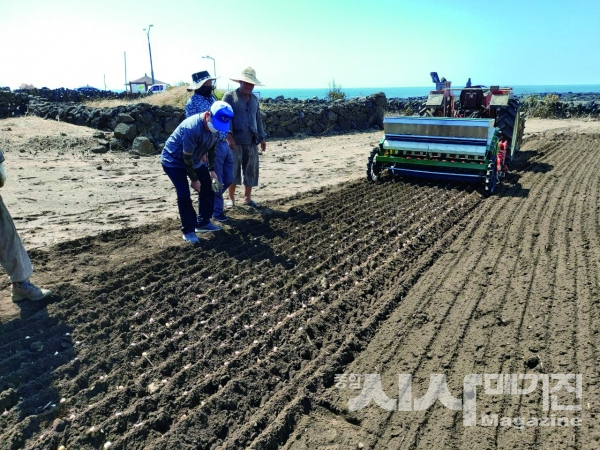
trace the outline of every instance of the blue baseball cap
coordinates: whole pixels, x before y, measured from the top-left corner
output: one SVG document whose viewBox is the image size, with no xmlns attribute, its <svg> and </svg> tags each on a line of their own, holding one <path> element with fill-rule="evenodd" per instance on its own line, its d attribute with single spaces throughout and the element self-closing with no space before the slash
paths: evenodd
<svg viewBox="0 0 600 450">
<path fill-rule="evenodd" d="M 234 115 L 232 107 L 228 103 L 221 101 L 215 101 L 211 106 L 210 110 L 212 118 L 212 122 L 215 129 L 222 132 L 228 132 L 230 129 L 230 122 Z"/>
</svg>

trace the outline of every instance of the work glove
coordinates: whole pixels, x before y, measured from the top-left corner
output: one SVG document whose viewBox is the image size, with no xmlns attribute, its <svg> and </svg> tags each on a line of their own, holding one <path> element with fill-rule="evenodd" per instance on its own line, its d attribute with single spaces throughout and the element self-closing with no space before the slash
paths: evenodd
<svg viewBox="0 0 600 450">
<path fill-rule="evenodd" d="M 213 180 L 212 178 L 212 188 L 213 192 L 217 193 L 221 192 L 221 191 L 223 187 L 222 183 L 220 183 L 218 179 L 214 178 Z"/>
</svg>

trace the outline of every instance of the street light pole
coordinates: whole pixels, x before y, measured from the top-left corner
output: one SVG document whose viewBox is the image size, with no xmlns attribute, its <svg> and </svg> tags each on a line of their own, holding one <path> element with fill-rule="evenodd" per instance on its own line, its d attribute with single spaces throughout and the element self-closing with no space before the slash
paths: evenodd
<svg viewBox="0 0 600 450">
<path fill-rule="evenodd" d="M 216 78 L 217 77 L 216 68 L 216 64 L 215 59 L 210 56 L 206 55 L 208 56 L 202 56 L 203 59 L 211 59 L 213 60 L 213 64 L 214 74 L 213 76 Z M 216 79 L 215 81 L 215 87 L 216 85 Z"/>
<path fill-rule="evenodd" d="M 153 85 L 154 83 L 154 75 L 152 61 L 151 49 L 149 37 L 150 29 L 153 25 L 151 23 L 146 30 L 146 28 L 143 29 L 143 31 L 146 31 L 148 43 L 150 60 L 151 69 L 152 83 Z"/>
</svg>

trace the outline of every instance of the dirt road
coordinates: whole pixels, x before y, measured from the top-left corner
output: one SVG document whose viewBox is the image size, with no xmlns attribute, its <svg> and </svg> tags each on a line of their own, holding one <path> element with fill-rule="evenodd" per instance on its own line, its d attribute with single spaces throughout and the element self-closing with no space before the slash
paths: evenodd
<svg viewBox="0 0 600 450">
<path fill-rule="evenodd" d="M 111 441 L 111 449 L 225 448 L 441 448 L 596 448 L 598 444 L 598 315 L 600 252 L 599 202 L 600 136 L 597 123 L 560 123 L 560 131 L 528 122 L 527 140 L 511 174 L 496 196 L 485 199 L 469 185 L 439 182 L 393 181 L 369 186 L 358 171 L 349 176 L 352 181 L 299 193 L 288 199 L 267 201 L 259 213 L 237 207 L 226 230 L 205 240 L 200 251 L 181 244 L 174 218 L 32 250 L 37 279 L 59 292 L 48 305 L 27 305 L 18 311 L 4 304 L 0 336 L 0 403 L 9 411 L 0 418 L 0 448 L 96 449 Z M 386 397 L 399 400 L 399 374 L 412 374 L 412 398 L 425 397 L 432 374 L 445 374 L 454 410 L 438 402 L 421 410 L 401 411 L 392 400 L 352 410 L 350 401 L 362 392 L 339 384 L 338 375 L 360 374 L 363 387 L 366 374 L 378 374 Z M 463 399 L 463 380 L 470 375 L 483 375 L 474 397 L 467 389 L 464 399 L 476 405 L 476 426 L 465 426 L 456 402 Z M 562 390 L 555 401 L 542 386 L 547 374 L 551 389 L 557 385 L 551 374 L 581 374 L 581 396 Z M 511 418 L 554 418 L 555 426 L 482 426 L 481 415 Z M 530 394 L 516 395 L 510 380 L 490 385 L 490 374 L 523 374 L 540 381 Z M 338 151 L 342 141 L 322 141 L 326 156 Z M 582 405 L 582 411 L 553 410 L 554 403 Z M 556 418 L 567 417 L 569 426 L 556 426 Z M 518 389 L 530 386 L 517 379 Z M 376 137 L 363 135 L 367 145 Z"/>
</svg>

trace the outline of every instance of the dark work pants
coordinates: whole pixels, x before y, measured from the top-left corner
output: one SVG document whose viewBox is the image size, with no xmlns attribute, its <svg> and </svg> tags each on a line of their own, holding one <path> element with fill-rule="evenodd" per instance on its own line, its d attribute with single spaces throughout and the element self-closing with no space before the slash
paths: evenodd
<svg viewBox="0 0 600 450">
<path fill-rule="evenodd" d="M 196 174 L 201 186 L 200 193 L 198 194 L 199 212 L 197 216 L 192 203 L 188 176 L 186 168 L 179 168 L 167 167 L 163 165 L 163 169 L 172 182 L 176 190 L 178 208 L 182 225 L 181 228 L 184 234 L 194 232 L 196 226 L 204 226 L 209 222 L 213 214 L 214 204 L 214 193 L 212 190 L 212 183 L 207 166 L 203 165 L 195 170 Z"/>
<path fill-rule="evenodd" d="M 232 153 L 226 141 L 221 139 L 217 144 L 214 166 L 215 173 L 217 174 L 218 179 L 223 185 L 221 192 L 215 193 L 214 200 L 214 209 L 213 213 L 215 217 L 222 216 L 224 212 L 223 209 L 224 206 L 223 195 L 231 184 L 233 179 L 233 158 Z"/>
</svg>

